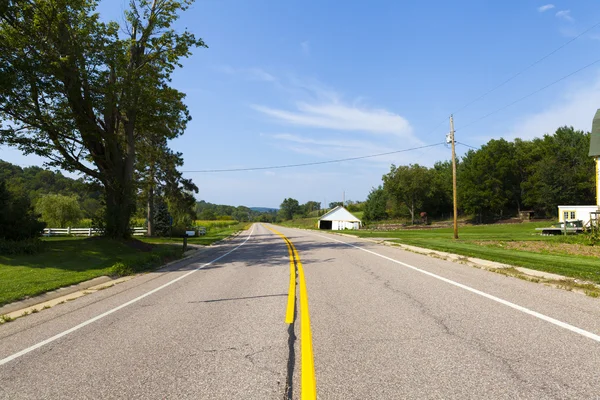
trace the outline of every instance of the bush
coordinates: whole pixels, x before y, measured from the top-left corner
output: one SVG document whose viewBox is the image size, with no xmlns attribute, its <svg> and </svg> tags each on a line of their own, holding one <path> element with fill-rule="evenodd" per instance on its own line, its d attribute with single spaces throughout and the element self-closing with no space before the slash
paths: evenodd
<svg viewBox="0 0 600 400">
<path fill-rule="evenodd" d="M 5 255 L 32 254 L 36 254 L 42 252 L 45 248 L 45 242 L 44 242 L 37 238 L 27 239 L 28 240 L 15 241 L 0 239 L 0 254 Z"/>
<path fill-rule="evenodd" d="M 111 268 L 110 276 L 125 276 L 140 272 L 147 271 L 157 267 L 173 259 L 181 257 L 182 253 L 182 247 L 168 246 L 170 247 L 160 248 L 153 252 L 140 254 L 135 260 L 122 261 L 116 262 Z"/>
<path fill-rule="evenodd" d="M 42 233 L 45 226 L 45 223 L 38 220 L 38 216 L 34 212 L 29 199 L 25 194 L 12 192 L 7 188 L 5 182 L 0 181 L 0 239 L 11 241 L 21 241 L 37 237 Z"/>
</svg>

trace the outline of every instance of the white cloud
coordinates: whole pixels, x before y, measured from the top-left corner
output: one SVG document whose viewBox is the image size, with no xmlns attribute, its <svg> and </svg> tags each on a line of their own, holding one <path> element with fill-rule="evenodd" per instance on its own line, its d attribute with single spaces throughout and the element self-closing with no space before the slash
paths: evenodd
<svg viewBox="0 0 600 400">
<path fill-rule="evenodd" d="M 569 10 L 561 10 L 556 13 L 556 17 L 559 18 L 563 19 L 570 22 L 574 22 L 574 18 L 570 15 L 571 11 Z"/>
<path fill-rule="evenodd" d="M 535 137 L 541 137 L 546 133 L 551 134 L 555 132 L 558 127 L 567 125 L 583 131 L 590 131 L 593 117 L 596 111 L 600 106 L 600 74 L 591 84 L 587 83 L 576 87 L 572 87 L 566 90 L 559 100 L 545 110 L 525 116 L 519 120 L 505 137 L 509 139 L 519 138 L 524 139 L 531 139 Z"/>
<path fill-rule="evenodd" d="M 310 42 L 308 41 L 304 41 L 300 43 L 301 48 L 304 55 L 310 55 L 311 48 L 310 47 Z"/>
<path fill-rule="evenodd" d="M 552 4 L 547 4 L 537 8 L 539 12 L 544 12 L 551 9 L 555 8 L 556 7 Z"/>
<path fill-rule="evenodd" d="M 253 106 L 255 110 L 274 118 L 280 122 L 292 125 L 347 131 L 359 131 L 367 133 L 384 134 L 389 134 L 402 137 L 412 138 L 412 128 L 407 120 L 401 116 L 383 109 L 362 107 L 347 105 L 340 102 L 334 102 L 315 104 L 300 102 L 296 104 L 297 110 L 290 111 L 258 105 Z"/>
</svg>

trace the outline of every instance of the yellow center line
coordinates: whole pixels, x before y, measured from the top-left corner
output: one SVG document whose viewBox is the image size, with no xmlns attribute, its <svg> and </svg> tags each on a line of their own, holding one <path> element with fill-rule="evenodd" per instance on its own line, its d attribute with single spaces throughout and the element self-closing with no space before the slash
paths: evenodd
<svg viewBox="0 0 600 400">
<path fill-rule="evenodd" d="M 286 316 L 286 323 L 293 323 L 294 310 L 295 280 L 295 270 L 298 269 L 298 276 L 300 308 L 300 324 L 301 378 L 301 400 L 316 400 L 316 382 L 312 341 L 312 334 L 310 324 L 310 320 L 307 291 L 305 277 L 302 264 L 297 250 L 291 241 L 281 233 L 271 228 L 265 227 L 280 236 L 286 243 L 290 257 L 290 290 L 288 293 L 288 302 Z M 290 303 L 291 305 L 291 320 L 290 317 Z"/>
<path fill-rule="evenodd" d="M 291 244 L 284 235 L 277 231 L 263 225 L 263 227 L 267 228 L 281 237 L 285 241 L 288 251 L 290 262 L 290 276 L 289 285 L 287 306 L 286 311 L 285 323 L 290 324 L 294 323 L 294 307 L 295 303 L 296 281 L 296 271 L 294 257 L 294 252 Z"/>
</svg>

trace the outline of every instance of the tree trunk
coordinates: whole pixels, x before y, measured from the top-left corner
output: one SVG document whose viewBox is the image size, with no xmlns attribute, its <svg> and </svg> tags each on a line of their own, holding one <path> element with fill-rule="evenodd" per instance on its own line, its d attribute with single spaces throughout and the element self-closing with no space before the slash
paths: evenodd
<svg viewBox="0 0 600 400">
<path fill-rule="evenodd" d="M 154 222 L 153 224 L 154 214 L 154 189 L 152 183 L 149 188 L 148 194 L 147 207 L 147 236 L 152 236 L 154 235 L 153 228 Z"/>
<path fill-rule="evenodd" d="M 105 221 L 106 223 L 105 236 L 117 239 L 126 239 L 131 237 L 130 225 L 130 218 L 134 208 L 132 201 L 131 181 L 127 183 L 122 181 L 121 182 L 105 185 L 106 212 Z"/>
<path fill-rule="evenodd" d="M 411 203 L 410 211 L 411 215 L 411 224 L 414 225 L 414 223 L 415 217 L 414 219 L 415 210 L 414 199 Z"/>
</svg>

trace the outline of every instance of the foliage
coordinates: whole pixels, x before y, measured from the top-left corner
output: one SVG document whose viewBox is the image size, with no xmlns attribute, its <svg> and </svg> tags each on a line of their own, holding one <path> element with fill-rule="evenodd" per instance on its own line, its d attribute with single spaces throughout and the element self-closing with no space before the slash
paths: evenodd
<svg viewBox="0 0 600 400">
<path fill-rule="evenodd" d="M 279 213 L 282 219 L 287 220 L 291 220 L 294 216 L 294 215 L 299 213 L 301 209 L 298 200 L 291 198 L 287 198 L 281 203 Z"/>
<path fill-rule="evenodd" d="M 534 139 L 529 146 L 521 143 L 523 158 L 525 177 L 522 181 L 521 185 L 523 189 L 523 202 L 540 214 L 556 216 L 558 204 L 570 204 L 574 205 L 595 204 L 595 181 L 594 172 L 595 168 L 593 158 L 588 156 L 588 151 L 590 139 L 588 133 L 577 131 L 570 127 L 561 127 L 552 135 L 546 135 L 541 139 Z"/>
<path fill-rule="evenodd" d="M 265 208 L 251 208 L 244 206 L 238 206 L 220 205 L 211 203 L 201 200 L 196 203 L 196 216 L 202 220 L 233 220 L 245 222 L 246 221 L 254 221 L 271 222 L 275 220 L 277 210 Z"/>
<path fill-rule="evenodd" d="M 506 214 L 508 210 L 513 210 L 517 208 L 520 189 L 516 166 L 514 144 L 501 139 L 499 140 L 491 140 L 477 151 L 469 151 L 462 160 L 457 179 L 459 183 L 458 190 L 461 207 L 466 213 L 478 215 L 480 222 L 491 217 L 501 217 Z"/>
<path fill-rule="evenodd" d="M 386 219 L 388 216 L 386 208 L 388 199 L 386 192 L 381 185 L 377 188 L 372 188 L 369 194 L 365 203 L 364 210 L 364 218 L 366 222 L 382 220 Z"/>
<path fill-rule="evenodd" d="M 39 198 L 35 207 L 36 211 L 41 214 L 42 220 L 52 227 L 65 228 L 69 226 L 77 226 L 82 217 L 82 213 L 78 202 L 76 196 L 66 196 L 58 194 L 48 194 Z"/>
<path fill-rule="evenodd" d="M 154 215 L 154 236 L 169 236 L 171 231 L 171 216 L 169 212 L 167 204 L 163 197 L 159 196 L 155 198 Z"/>
<path fill-rule="evenodd" d="M 405 207 L 411 215 L 411 220 L 414 225 L 415 215 L 425 202 L 428 194 L 431 189 L 431 174 L 429 174 L 427 168 L 417 164 L 413 164 L 408 166 L 398 166 L 392 165 L 389 173 L 383 176 L 384 187 L 391 199 L 395 200 L 397 208 Z"/>
<path fill-rule="evenodd" d="M 32 238 L 28 239 L 15 241 L 0 239 L 0 254 L 10 256 L 10 255 L 29 254 L 35 254 L 40 252 L 45 249 L 45 243 L 38 238 Z"/>
<path fill-rule="evenodd" d="M 0 119 L 4 122 L 0 131 L 0 143 L 19 147 L 25 154 L 34 153 L 47 159 L 49 164 L 70 171 L 79 171 L 102 185 L 106 209 L 106 233 L 112 237 L 127 237 L 129 233 L 129 220 L 134 207 L 134 173 L 137 148 L 141 139 L 149 132 L 155 133 L 158 121 L 166 115 L 173 116 L 179 121 L 188 119 L 187 110 L 182 101 L 184 95 L 169 86 L 171 75 L 183 57 L 189 56 L 193 47 L 205 47 L 204 42 L 189 32 L 177 33 L 171 27 L 178 17 L 178 12 L 187 8 L 192 2 L 188 0 L 132 0 L 120 27 L 117 22 L 103 22 L 96 11 L 97 0 L 14 0 L 6 3 L 0 16 Z"/>
<path fill-rule="evenodd" d="M 45 227 L 45 223 L 39 221 L 31 206 L 29 199 L 24 193 L 15 192 L 7 188 L 4 181 L 0 181 L 0 239 L 7 241 L 20 241 L 38 237 Z"/>
</svg>

